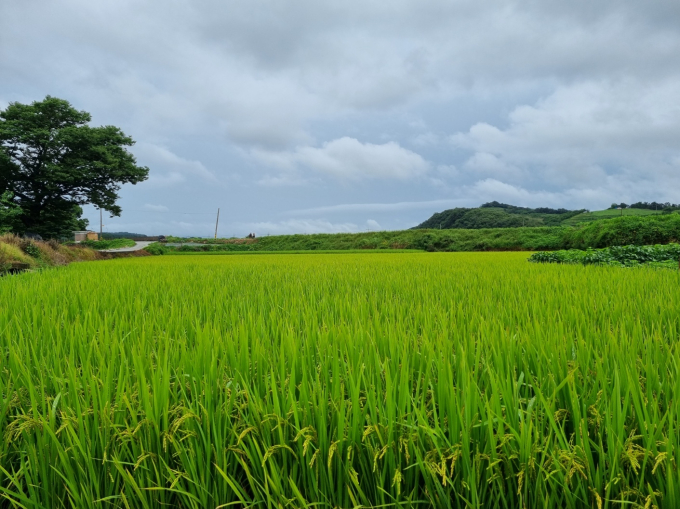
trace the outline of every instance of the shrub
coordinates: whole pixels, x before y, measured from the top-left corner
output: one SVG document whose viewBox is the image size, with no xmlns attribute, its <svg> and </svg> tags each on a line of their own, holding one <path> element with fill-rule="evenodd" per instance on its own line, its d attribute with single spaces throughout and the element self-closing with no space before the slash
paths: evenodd
<svg viewBox="0 0 680 509">
<path fill-rule="evenodd" d="M 632 245 L 626 246 L 616 246 L 600 249 L 575 250 L 577 249 L 535 253 L 529 258 L 529 262 L 546 263 L 561 263 L 572 264 L 632 266 L 643 264 L 670 262 L 677 262 L 680 258 L 680 244 L 669 244 L 667 245 L 639 246 Z"/>
<path fill-rule="evenodd" d="M 84 241 L 80 243 L 80 245 L 89 247 L 93 249 L 100 250 L 115 249 L 129 247 L 133 247 L 136 242 L 130 239 L 119 238 L 117 239 L 108 240 L 90 241 Z"/>
<path fill-rule="evenodd" d="M 21 248 L 25 253 L 34 258 L 40 258 L 41 251 L 35 243 L 31 240 L 23 239 L 21 244 Z"/>
<path fill-rule="evenodd" d="M 152 255 L 163 255 L 168 253 L 169 249 L 164 245 L 160 243 L 154 243 L 149 245 L 143 250 L 145 251 Z"/>
</svg>

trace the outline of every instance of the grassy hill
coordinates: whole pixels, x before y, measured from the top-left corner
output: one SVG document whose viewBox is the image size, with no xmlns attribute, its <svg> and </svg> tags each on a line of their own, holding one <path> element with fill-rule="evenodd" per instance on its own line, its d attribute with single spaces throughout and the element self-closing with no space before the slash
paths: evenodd
<svg viewBox="0 0 680 509">
<path fill-rule="evenodd" d="M 610 209 L 590 212 L 586 211 L 566 219 L 561 223 L 568 226 L 597 221 L 603 219 L 611 219 L 620 217 L 658 215 L 666 213 L 660 210 L 639 209 L 632 208 L 628 208 L 624 209 Z"/>
<path fill-rule="evenodd" d="M 582 214 L 585 210 L 554 209 L 545 207 L 535 209 L 505 204 L 493 201 L 476 208 L 455 208 L 436 213 L 430 218 L 412 229 L 469 229 L 559 226 L 569 219 Z"/>
<path fill-rule="evenodd" d="M 662 215 L 677 212 L 678 206 L 674 204 L 653 204 L 660 205 L 657 210 L 646 203 L 640 203 L 622 208 L 612 208 L 598 211 L 555 209 L 545 207 L 536 209 L 505 204 L 493 201 L 476 208 L 458 208 L 450 209 L 437 213 L 412 229 L 472 229 L 495 228 L 537 227 L 552 226 L 573 226 L 600 220 L 631 216 L 639 216 Z"/>
</svg>

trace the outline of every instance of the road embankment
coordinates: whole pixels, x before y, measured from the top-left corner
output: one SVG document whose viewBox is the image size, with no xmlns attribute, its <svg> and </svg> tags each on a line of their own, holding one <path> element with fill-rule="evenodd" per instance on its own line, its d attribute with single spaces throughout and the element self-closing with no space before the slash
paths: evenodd
<svg viewBox="0 0 680 509">
<path fill-rule="evenodd" d="M 63 266 L 73 262 L 104 260 L 114 258 L 132 256 L 150 256 L 144 249 L 150 243 L 145 243 L 137 249 L 131 251 L 126 249 L 110 252 L 102 252 L 83 245 L 69 245 L 61 244 L 55 241 L 39 241 L 27 239 L 11 234 L 0 235 L 0 275 L 12 274 L 32 270 L 51 267 Z"/>
</svg>

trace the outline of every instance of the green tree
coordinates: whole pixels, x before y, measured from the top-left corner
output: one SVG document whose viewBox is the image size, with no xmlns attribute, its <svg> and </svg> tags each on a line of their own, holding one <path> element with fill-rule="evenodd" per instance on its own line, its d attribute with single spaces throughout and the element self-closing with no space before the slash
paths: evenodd
<svg viewBox="0 0 680 509">
<path fill-rule="evenodd" d="M 12 201 L 13 196 L 11 192 L 4 192 L 0 197 L 0 234 L 2 234 L 11 231 L 15 228 L 18 218 L 21 213 L 19 206 Z"/>
<path fill-rule="evenodd" d="M 4 111 L 0 111 L 0 194 L 11 192 L 13 201 L 21 210 L 17 217 L 15 231 L 19 233 L 32 232 L 48 237 L 67 235 L 74 229 L 83 229 L 88 223 L 81 218 L 83 205 L 91 203 L 117 217 L 122 211 L 116 203 L 121 185 L 127 183 L 135 184 L 148 178 L 148 168 L 137 166 L 135 157 L 125 149 L 135 142 L 115 126 L 90 127 L 91 114 L 73 108 L 67 101 L 47 96 L 44 100 L 30 104 L 11 103 Z"/>
</svg>

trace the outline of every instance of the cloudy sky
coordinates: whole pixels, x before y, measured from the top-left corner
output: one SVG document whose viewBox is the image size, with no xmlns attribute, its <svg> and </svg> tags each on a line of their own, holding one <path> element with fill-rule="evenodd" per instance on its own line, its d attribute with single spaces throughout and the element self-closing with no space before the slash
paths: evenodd
<svg viewBox="0 0 680 509">
<path fill-rule="evenodd" d="M 475 1 L 471 0 L 115 0 L 23 0 L 0 2 L 0 109 L 14 101 L 28 103 L 51 94 L 93 114 L 93 125 L 117 125 L 138 142 L 131 151 L 151 170 L 149 181 L 121 190 L 122 217 L 105 219 L 105 231 L 212 236 L 216 210 L 221 208 L 220 236 L 400 229 L 414 226 L 439 210 L 496 200 L 519 205 L 601 209 L 616 201 L 680 201 L 680 1 L 576 0 Z M 89 207 L 86 216 L 98 226 L 98 213 Z"/>
</svg>

